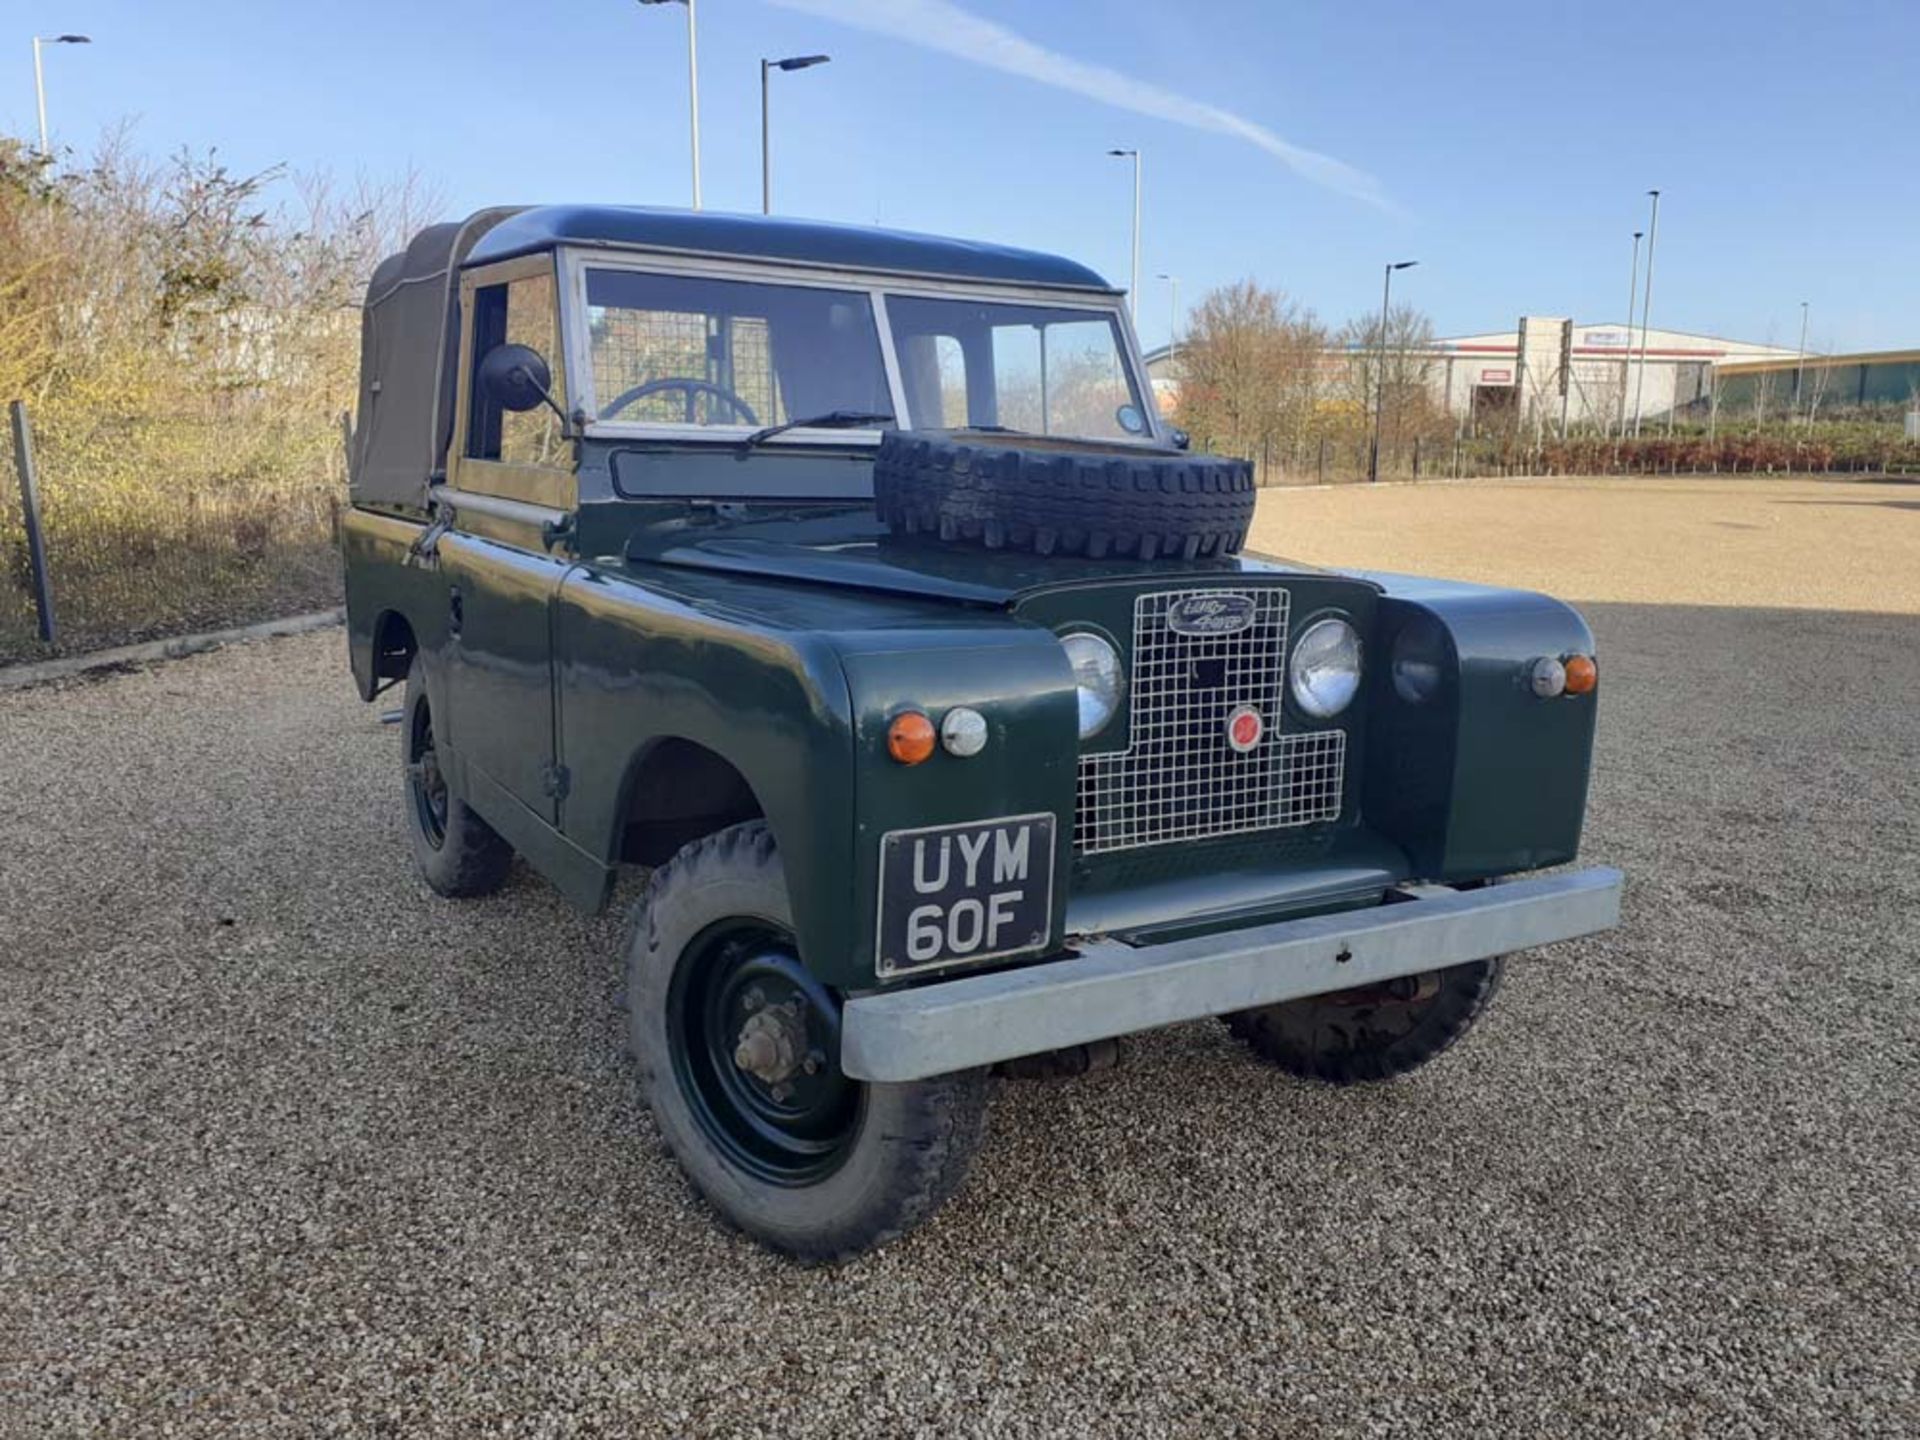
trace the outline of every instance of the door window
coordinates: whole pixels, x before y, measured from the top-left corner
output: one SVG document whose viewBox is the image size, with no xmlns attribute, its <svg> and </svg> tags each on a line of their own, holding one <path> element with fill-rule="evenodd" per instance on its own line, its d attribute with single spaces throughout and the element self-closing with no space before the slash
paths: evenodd
<svg viewBox="0 0 1920 1440">
<path fill-rule="evenodd" d="M 502 343 L 522 344 L 534 349 L 547 361 L 552 373 L 554 399 L 564 408 L 566 391 L 559 332 L 556 287 L 552 274 L 540 274 L 478 289 L 474 306 L 474 372 L 487 353 Z M 471 400 L 470 457 L 532 466 L 566 466 L 571 460 L 570 449 L 562 433 L 560 417 L 544 404 L 523 412 L 506 411 L 475 385 Z"/>
</svg>

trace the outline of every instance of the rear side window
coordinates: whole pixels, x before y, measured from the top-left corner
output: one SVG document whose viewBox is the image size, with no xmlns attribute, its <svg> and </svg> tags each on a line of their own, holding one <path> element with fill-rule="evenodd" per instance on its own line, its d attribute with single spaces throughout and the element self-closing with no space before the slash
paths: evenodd
<svg viewBox="0 0 1920 1440">
<path fill-rule="evenodd" d="M 481 359 L 499 343 L 526 344 L 546 359 L 552 371 L 555 400 L 565 407 L 566 386 L 560 345 L 555 281 L 549 273 L 482 288 L 476 292 L 474 310 L 474 373 Z M 544 405 L 522 412 L 505 411 L 476 386 L 471 397 L 468 454 L 474 458 L 529 465 L 564 466 L 571 462 L 570 450 L 561 433 L 560 418 Z"/>
</svg>

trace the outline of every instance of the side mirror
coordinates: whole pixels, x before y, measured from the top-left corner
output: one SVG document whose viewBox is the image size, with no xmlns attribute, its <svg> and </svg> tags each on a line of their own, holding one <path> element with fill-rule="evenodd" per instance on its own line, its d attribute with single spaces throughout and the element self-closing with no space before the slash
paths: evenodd
<svg viewBox="0 0 1920 1440">
<path fill-rule="evenodd" d="M 1185 430 L 1175 426 L 1171 431 L 1171 439 L 1174 447 L 1178 450 L 1184 451 L 1189 449 L 1191 444 L 1191 435 Z"/>
<path fill-rule="evenodd" d="M 549 365 L 537 351 L 525 345 L 504 343 L 491 349 L 481 361 L 477 379 L 483 392 L 507 411 L 524 412 L 545 404 L 559 410 L 551 395 L 552 376 Z"/>
</svg>

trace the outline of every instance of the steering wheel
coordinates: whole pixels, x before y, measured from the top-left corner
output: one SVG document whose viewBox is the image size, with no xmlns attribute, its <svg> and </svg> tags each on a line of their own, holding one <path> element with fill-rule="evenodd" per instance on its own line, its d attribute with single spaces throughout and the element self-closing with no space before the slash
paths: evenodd
<svg viewBox="0 0 1920 1440">
<path fill-rule="evenodd" d="M 696 377 L 665 376 L 649 381 L 624 391 L 602 410 L 599 419 L 610 419 L 621 410 L 643 398 L 669 390 L 679 390 L 685 395 L 684 418 L 687 424 L 697 423 L 695 415 L 695 401 L 702 392 L 725 404 L 736 418 L 746 424 L 758 426 L 760 422 L 752 408 L 735 392 L 721 385 Z"/>
</svg>

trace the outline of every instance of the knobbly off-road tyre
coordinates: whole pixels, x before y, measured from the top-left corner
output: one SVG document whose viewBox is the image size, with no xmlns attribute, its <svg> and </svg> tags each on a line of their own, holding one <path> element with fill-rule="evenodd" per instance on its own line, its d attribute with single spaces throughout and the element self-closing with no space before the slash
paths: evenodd
<svg viewBox="0 0 1920 1440">
<path fill-rule="evenodd" d="M 660 1133 L 685 1175 L 723 1221 L 786 1255 L 808 1262 L 838 1262 L 880 1246 L 927 1220 L 960 1186 L 981 1137 L 992 1081 L 982 1069 L 891 1085 L 853 1081 L 838 1071 L 838 999 L 810 978 L 798 960 L 783 869 L 766 823 L 752 820 L 691 843 L 652 876 L 632 915 L 625 956 L 629 1046 Z M 782 1097 L 734 1063 L 735 1026 L 769 1003 L 783 1007 L 800 1001 L 806 1053 L 817 1063 Z"/>
<path fill-rule="evenodd" d="M 508 877 L 514 853 L 510 845 L 450 787 L 440 769 L 423 660 L 416 654 L 408 673 L 402 717 L 403 792 L 410 849 L 421 875 L 435 892 L 449 898 L 472 898 L 496 891 Z"/>
<path fill-rule="evenodd" d="M 1191 559 L 1232 554 L 1244 544 L 1256 502 L 1251 465 L 1243 460 L 1043 437 L 1004 438 L 979 432 L 885 433 L 873 469 L 877 513 L 896 535 L 933 537 L 943 542 L 1065 556 Z"/>
</svg>

